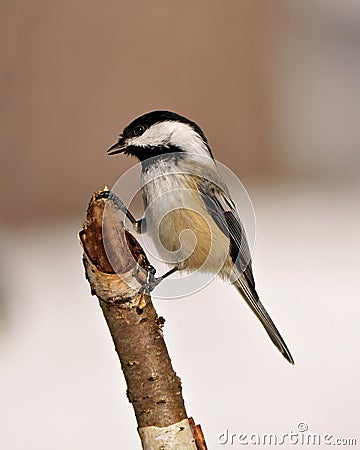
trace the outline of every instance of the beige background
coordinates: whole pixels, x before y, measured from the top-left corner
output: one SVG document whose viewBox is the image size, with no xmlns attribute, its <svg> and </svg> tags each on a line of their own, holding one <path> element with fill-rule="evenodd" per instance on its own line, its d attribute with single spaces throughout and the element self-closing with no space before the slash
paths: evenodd
<svg viewBox="0 0 360 450">
<path fill-rule="evenodd" d="M 319 178 L 354 175 L 359 165 L 359 96 L 358 81 L 360 73 L 357 26 L 358 7 L 356 2 L 344 1 L 341 7 L 330 1 L 303 2 L 259 1 L 135 2 L 66 0 L 61 2 L 15 0 L 2 2 L 1 27 L 2 81 L 1 126 L 2 161 L 0 167 L 1 190 L 8 193 L 2 200 L 2 216 L 9 224 L 50 215 L 77 214 L 84 209 L 88 193 L 106 183 L 111 185 L 132 161 L 107 159 L 105 151 L 128 122 L 144 112 L 158 108 L 174 110 L 196 120 L 206 132 L 217 158 L 234 169 L 246 181 L 253 177 L 260 179 L 282 175 Z"/>
<path fill-rule="evenodd" d="M 236 433 L 289 433 L 301 421 L 307 422 L 310 432 L 360 440 L 358 424 L 360 397 L 359 380 L 359 286 L 360 52 L 360 4 L 355 0 L 149 1 L 86 1 L 4 0 L 0 2 L 1 92 L 1 141 L 0 186 L 2 191 L 0 225 L 0 450 L 76 450 L 140 448 L 133 414 L 124 393 L 125 387 L 103 319 L 83 277 L 80 248 L 76 240 L 90 193 L 106 184 L 110 186 L 135 162 L 124 157 L 106 157 L 106 151 L 126 124 L 141 113 L 158 108 L 170 109 L 197 121 L 208 137 L 216 158 L 233 169 L 249 190 L 257 215 L 257 241 L 253 267 L 259 292 L 295 357 L 296 367 L 290 367 L 278 354 L 235 291 L 218 281 L 187 300 L 156 302 L 160 314 L 166 316 L 165 334 L 177 370 L 182 379 L 188 412 L 203 426 L 210 448 L 228 448 L 219 444 L 218 435 L 227 428 Z"/>
</svg>

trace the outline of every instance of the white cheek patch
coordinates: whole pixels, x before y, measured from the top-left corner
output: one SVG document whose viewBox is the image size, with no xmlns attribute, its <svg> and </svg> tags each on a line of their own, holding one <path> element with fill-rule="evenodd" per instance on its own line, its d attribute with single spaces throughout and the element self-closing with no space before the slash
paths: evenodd
<svg viewBox="0 0 360 450">
<path fill-rule="evenodd" d="M 197 154 L 208 155 L 208 150 L 206 145 L 197 132 L 188 124 L 172 121 L 166 121 L 152 125 L 140 136 L 127 139 L 127 145 L 146 147 L 153 147 L 162 146 L 164 147 L 175 146 L 184 151 Z"/>
<path fill-rule="evenodd" d="M 173 129 L 171 126 L 174 122 L 161 122 L 153 125 L 145 131 L 142 135 L 130 138 L 127 140 L 127 144 L 142 147 L 148 147 L 165 146 L 167 145 Z"/>
</svg>

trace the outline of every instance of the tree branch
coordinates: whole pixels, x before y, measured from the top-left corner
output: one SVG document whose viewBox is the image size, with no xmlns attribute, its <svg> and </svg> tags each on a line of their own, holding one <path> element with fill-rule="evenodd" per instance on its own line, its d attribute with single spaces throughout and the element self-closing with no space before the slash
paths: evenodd
<svg viewBox="0 0 360 450">
<path fill-rule="evenodd" d="M 192 419 L 187 417 L 181 390 L 181 381 L 173 370 L 164 340 L 162 331 L 164 320 L 157 315 L 149 295 L 139 291 L 146 281 L 151 266 L 139 243 L 124 227 L 112 202 L 97 198 L 96 192 L 91 198 L 87 214 L 87 219 L 79 235 L 83 250 L 83 259 L 86 276 L 90 284 L 92 294 L 97 296 L 115 345 L 127 385 L 127 396 L 133 406 L 138 425 L 138 430 L 144 449 L 159 449 L 206 450 L 206 446 L 200 425 L 195 425 Z"/>
</svg>

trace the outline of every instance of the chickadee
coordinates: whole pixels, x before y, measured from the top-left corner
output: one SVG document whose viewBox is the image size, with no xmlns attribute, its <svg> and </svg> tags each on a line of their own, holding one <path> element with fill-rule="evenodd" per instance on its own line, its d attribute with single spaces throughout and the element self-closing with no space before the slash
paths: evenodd
<svg viewBox="0 0 360 450">
<path fill-rule="evenodd" d="M 291 354 L 272 320 L 262 304 L 256 291 L 252 270 L 251 257 L 244 229 L 225 183 L 218 170 L 206 137 L 200 127 L 191 120 L 172 112 L 159 110 L 151 112 L 138 117 L 125 128 L 118 141 L 108 151 L 109 156 L 121 153 L 134 156 L 139 159 L 142 165 L 142 194 L 146 213 L 145 218 L 137 221 L 124 206 L 120 205 L 138 231 L 147 231 L 164 260 L 173 267 L 169 274 L 177 270 L 213 273 L 232 283 L 241 294 L 251 309 L 263 325 L 271 340 L 290 363 L 295 364 Z"/>
</svg>

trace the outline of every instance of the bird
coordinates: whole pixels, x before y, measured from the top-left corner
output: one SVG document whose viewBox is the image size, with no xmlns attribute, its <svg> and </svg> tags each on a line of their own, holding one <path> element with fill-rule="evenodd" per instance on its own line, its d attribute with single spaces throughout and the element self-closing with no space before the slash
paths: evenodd
<svg viewBox="0 0 360 450">
<path fill-rule="evenodd" d="M 198 124 L 191 120 L 174 112 L 163 110 L 154 110 L 138 117 L 125 127 L 116 143 L 107 150 L 108 155 L 123 154 L 137 158 L 141 162 L 142 170 L 141 191 L 146 215 L 138 221 L 115 194 L 110 193 L 120 209 L 124 211 L 137 232 L 148 232 L 163 260 L 172 268 L 162 279 L 176 271 L 208 273 L 216 275 L 232 284 L 241 295 L 263 326 L 271 340 L 289 363 L 294 364 L 294 360 L 286 344 L 262 303 L 256 290 L 252 267 L 252 261 L 245 230 L 227 186 L 219 171 L 207 138 Z"/>
</svg>

